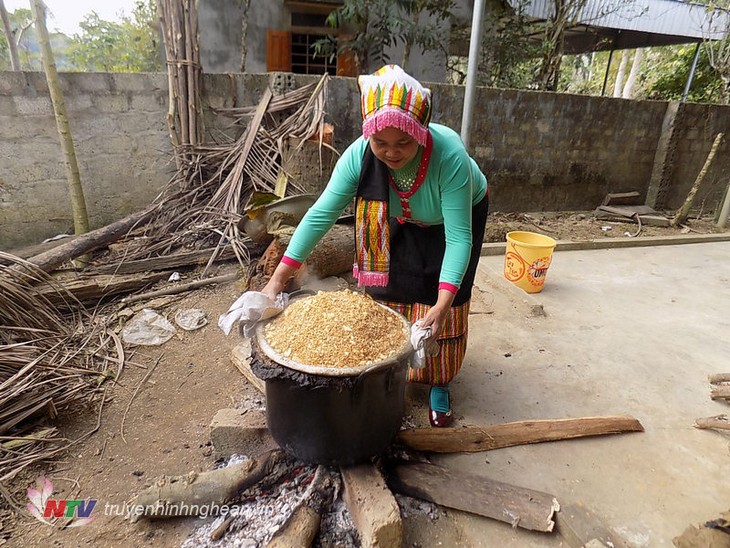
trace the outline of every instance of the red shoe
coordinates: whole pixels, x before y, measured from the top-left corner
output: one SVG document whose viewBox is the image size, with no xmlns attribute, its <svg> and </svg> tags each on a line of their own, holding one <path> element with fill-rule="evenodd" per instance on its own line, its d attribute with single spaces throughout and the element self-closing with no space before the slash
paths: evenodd
<svg viewBox="0 0 730 548">
<path fill-rule="evenodd" d="M 451 425 L 453 421 L 453 414 L 451 408 L 448 412 L 444 413 L 432 410 L 430 410 L 429 414 L 429 418 L 431 426 L 439 428 L 443 427 L 447 427 Z"/>
<path fill-rule="evenodd" d="M 436 427 L 438 428 L 450 426 L 453 421 L 453 413 L 451 408 L 450 397 L 446 388 L 446 395 L 448 398 L 448 411 L 444 412 L 434 410 L 431 405 L 431 392 L 429 392 L 429 420 L 432 427 Z M 433 390 L 434 386 L 430 389 Z"/>
</svg>

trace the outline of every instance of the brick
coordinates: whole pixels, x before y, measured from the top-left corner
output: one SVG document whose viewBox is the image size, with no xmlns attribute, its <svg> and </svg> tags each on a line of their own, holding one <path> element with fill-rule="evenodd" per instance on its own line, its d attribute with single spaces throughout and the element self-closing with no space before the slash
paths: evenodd
<svg viewBox="0 0 730 548">
<path fill-rule="evenodd" d="M 234 454 L 241 454 L 252 456 L 262 453 L 277 446 L 270 434 L 266 425 L 266 418 L 263 412 L 241 409 L 220 409 L 210 423 L 210 436 L 217 457 L 227 457 Z"/>
</svg>

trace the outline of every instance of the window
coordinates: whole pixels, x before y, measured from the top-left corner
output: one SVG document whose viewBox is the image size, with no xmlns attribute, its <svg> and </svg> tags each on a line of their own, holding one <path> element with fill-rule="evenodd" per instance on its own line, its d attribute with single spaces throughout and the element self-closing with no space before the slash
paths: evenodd
<svg viewBox="0 0 730 548">
<path fill-rule="evenodd" d="M 292 33 L 291 38 L 291 72 L 303 74 L 324 74 L 325 72 L 331 75 L 336 75 L 337 70 L 336 63 L 331 63 L 329 57 L 325 56 L 316 56 L 312 45 L 319 39 L 324 38 L 324 34 L 308 34 Z"/>
<path fill-rule="evenodd" d="M 340 32 L 327 26 L 326 21 L 328 14 L 338 7 L 339 3 L 319 2 L 301 2 L 289 0 L 285 3 L 291 9 L 290 30 L 269 30 L 267 37 L 267 70 L 320 75 L 325 73 L 342 76 L 356 76 L 356 71 L 352 56 L 348 53 L 340 54 L 333 61 L 328 57 L 316 56 L 312 46 L 315 42 L 328 36 L 339 36 Z"/>
</svg>

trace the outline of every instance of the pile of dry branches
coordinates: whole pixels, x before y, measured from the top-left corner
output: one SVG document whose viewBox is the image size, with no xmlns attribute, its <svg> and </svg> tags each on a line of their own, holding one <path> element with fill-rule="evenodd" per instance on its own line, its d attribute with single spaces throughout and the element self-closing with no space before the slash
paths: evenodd
<svg viewBox="0 0 730 548">
<path fill-rule="evenodd" d="M 141 230 L 131 233 L 127 238 L 122 262 L 162 256 L 193 249 L 213 249 L 209 264 L 225 251 L 232 249 L 243 267 L 249 262 L 249 239 L 239 231 L 238 226 L 248 202 L 254 191 L 293 195 L 305 192 L 296 182 L 289 180 L 283 166 L 291 138 L 301 145 L 308 139 L 321 138 L 324 132 L 324 107 L 326 99 L 327 75 L 318 81 L 281 95 L 275 95 L 267 88 L 257 107 L 226 109 L 219 111 L 235 119 L 233 129 L 241 128 L 238 138 L 228 138 L 219 144 L 194 146 L 191 152 L 180 157 L 180 167 L 155 202 L 156 210 L 154 218 Z M 119 262 L 121 257 L 110 257 L 107 262 Z"/>
<path fill-rule="evenodd" d="M 81 439 L 72 441 L 59 436 L 55 428 L 46 422 L 73 404 L 90 404 L 100 392 L 104 380 L 118 377 L 123 365 L 124 357 L 120 340 L 84 309 L 64 288 L 35 266 L 9 254 L 0 252 L 0 258 L 8 265 L 0 267 L 0 494 L 8 495 L 1 485 L 31 463 L 48 458 Z M 62 309 L 38 291 L 41 286 L 54 288 L 64 304 Z M 116 349 L 116 358 L 110 355 Z"/>
</svg>

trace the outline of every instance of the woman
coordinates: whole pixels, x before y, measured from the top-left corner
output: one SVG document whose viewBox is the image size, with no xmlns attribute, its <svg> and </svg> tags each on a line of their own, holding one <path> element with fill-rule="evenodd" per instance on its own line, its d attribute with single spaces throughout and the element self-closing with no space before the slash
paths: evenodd
<svg viewBox="0 0 730 548">
<path fill-rule="evenodd" d="M 488 203 L 486 178 L 468 155 L 458 134 L 445 126 L 430 124 L 431 92 L 397 66 L 387 65 L 373 74 L 359 77 L 363 123 L 363 136 L 350 145 L 338 161 L 326 189 L 299 224 L 283 258 L 263 292 L 272 298 L 281 291 L 324 234 L 328 231 L 347 205 L 355 198 L 356 260 L 352 273 L 369 295 L 404 315 L 412 322 L 421 320 L 421 327 L 429 327 L 440 345 L 438 355 L 428 357 L 424 369 L 409 369 L 407 381 L 429 384 L 429 420 L 433 427 L 449 426 L 453 415 L 447 386 L 461 368 L 466 347 L 469 305 L 487 217 Z"/>
</svg>

